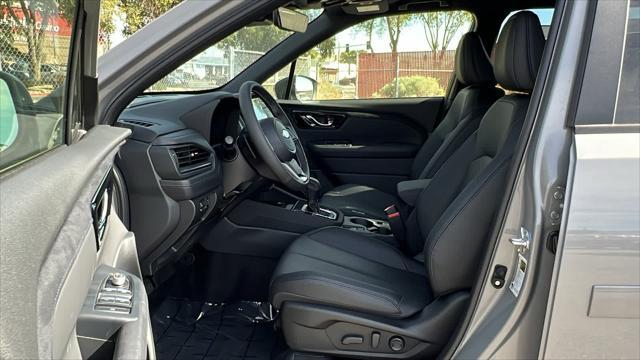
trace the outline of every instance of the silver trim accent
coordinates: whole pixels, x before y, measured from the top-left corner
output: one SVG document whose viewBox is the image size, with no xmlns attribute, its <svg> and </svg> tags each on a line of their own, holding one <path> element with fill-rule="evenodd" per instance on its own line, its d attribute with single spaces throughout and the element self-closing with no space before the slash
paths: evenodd
<svg viewBox="0 0 640 360">
<path fill-rule="evenodd" d="M 520 227 L 520 237 L 518 238 L 511 238 L 510 241 L 512 244 L 518 248 L 518 252 L 522 252 L 527 250 L 529 249 L 530 241 L 530 234 L 528 230 L 527 231 L 524 227 Z"/>
<path fill-rule="evenodd" d="M 332 220 L 336 220 L 337 218 L 337 213 L 334 211 L 324 208 L 320 208 L 319 207 L 318 212 L 313 212 L 309 210 L 308 209 L 308 204 L 303 204 L 301 208 L 301 211 L 306 213 L 309 214 L 326 218 Z"/>
</svg>

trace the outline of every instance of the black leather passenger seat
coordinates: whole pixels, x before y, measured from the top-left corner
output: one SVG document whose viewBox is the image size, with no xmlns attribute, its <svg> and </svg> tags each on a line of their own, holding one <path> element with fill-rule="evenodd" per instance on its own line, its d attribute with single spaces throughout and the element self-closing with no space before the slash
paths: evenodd
<svg viewBox="0 0 640 360">
<path fill-rule="evenodd" d="M 464 35 L 461 39 L 456 52 L 455 63 L 456 78 L 465 87 L 456 94 L 451 105 L 440 123 L 421 147 L 412 164 L 410 179 L 431 179 L 444 163 L 453 153 L 478 127 L 480 120 L 492 104 L 505 93 L 495 86 L 496 81 L 490 60 L 480 38 L 477 33 L 472 32 Z M 389 194 L 365 185 L 347 184 L 335 188 L 324 195 L 320 201 L 323 206 L 340 210 L 347 215 L 365 215 L 375 218 L 385 218 L 384 210 L 388 205 L 401 203 L 395 194 Z"/>
<path fill-rule="evenodd" d="M 404 253 L 369 236 L 343 229 L 327 228 L 304 235 L 292 243 L 281 259 L 274 273 L 271 286 L 271 301 L 281 312 L 282 329 L 288 344 L 294 350 L 364 357 L 379 357 L 385 354 L 400 358 L 427 357 L 437 354 L 448 341 L 468 304 L 469 292 L 478 274 L 480 261 L 487 247 L 487 239 L 498 207 L 504 197 L 507 178 L 529 104 L 544 46 L 544 36 L 537 16 L 530 11 L 515 13 L 507 22 L 496 45 L 496 78 L 503 88 L 520 92 L 502 97 L 484 115 L 477 131 L 467 138 L 444 163 L 420 195 L 407 229 L 417 255 Z"/>
</svg>

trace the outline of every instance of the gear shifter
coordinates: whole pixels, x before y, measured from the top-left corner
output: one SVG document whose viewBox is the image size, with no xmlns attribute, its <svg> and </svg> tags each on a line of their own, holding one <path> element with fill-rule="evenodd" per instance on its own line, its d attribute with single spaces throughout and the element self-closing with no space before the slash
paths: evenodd
<svg viewBox="0 0 640 360">
<path fill-rule="evenodd" d="M 307 210 L 312 213 L 319 213 L 318 197 L 320 188 L 320 183 L 316 178 L 310 177 L 307 186 Z"/>
</svg>

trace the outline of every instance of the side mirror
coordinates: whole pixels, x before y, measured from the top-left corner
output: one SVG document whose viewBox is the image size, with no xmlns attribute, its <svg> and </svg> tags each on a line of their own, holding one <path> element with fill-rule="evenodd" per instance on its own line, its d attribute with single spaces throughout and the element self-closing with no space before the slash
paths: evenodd
<svg viewBox="0 0 640 360">
<path fill-rule="evenodd" d="M 277 98 L 283 100 L 288 98 L 289 99 L 304 101 L 314 100 L 317 92 L 317 81 L 309 77 L 301 75 L 295 75 L 291 88 L 290 96 L 286 97 L 286 90 L 289 78 L 282 79 L 275 83 L 274 89 Z"/>
<path fill-rule="evenodd" d="M 11 92 L 7 83 L 4 79 L 0 79 L 0 152 L 10 147 L 15 140 L 17 136 L 19 123 L 18 122 L 17 113 Z"/>
</svg>

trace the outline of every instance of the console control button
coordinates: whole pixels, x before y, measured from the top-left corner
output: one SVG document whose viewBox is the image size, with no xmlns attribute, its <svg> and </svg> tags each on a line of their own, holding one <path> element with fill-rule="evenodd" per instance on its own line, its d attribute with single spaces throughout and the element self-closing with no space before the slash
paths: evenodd
<svg viewBox="0 0 640 360">
<path fill-rule="evenodd" d="M 118 287 L 124 286 L 127 281 L 127 279 L 125 275 L 121 273 L 112 273 L 109 278 L 109 280 L 113 286 Z"/>
<path fill-rule="evenodd" d="M 97 310 L 102 311 L 122 313 L 130 313 L 132 309 L 133 305 L 132 299 L 133 295 L 131 287 L 131 283 L 129 277 L 123 273 L 115 272 L 108 275 L 98 292 L 94 308 Z"/>
</svg>

